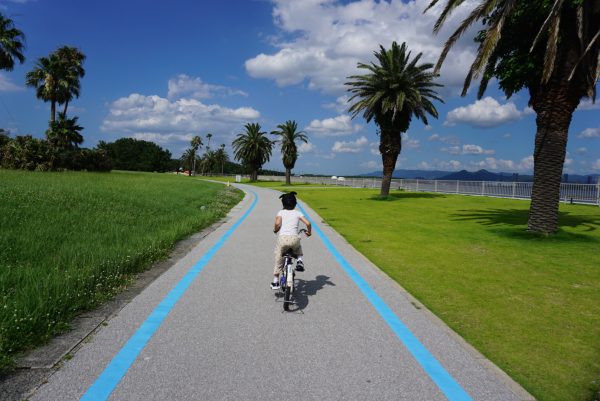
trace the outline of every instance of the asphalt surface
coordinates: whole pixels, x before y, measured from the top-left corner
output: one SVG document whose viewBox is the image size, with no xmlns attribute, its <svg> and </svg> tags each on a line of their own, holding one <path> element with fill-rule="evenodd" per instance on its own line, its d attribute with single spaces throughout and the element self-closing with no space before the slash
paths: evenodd
<svg viewBox="0 0 600 401">
<path fill-rule="evenodd" d="M 394 400 L 420 401 L 455 400 L 521 401 L 533 399 L 446 327 L 441 322 L 348 244 L 303 203 L 302 207 L 317 228 L 313 236 L 302 240 L 306 271 L 297 275 L 296 306 L 284 313 L 281 301 L 270 288 L 275 237 L 272 232 L 274 217 L 281 205 L 276 191 L 240 185 L 247 193 L 246 197 L 229 215 L 226 222 L 200 241 L 186 256 L 158 278 L 98 330 L 29 397 L 30 401 L 97 400 Z"/>
</svg>

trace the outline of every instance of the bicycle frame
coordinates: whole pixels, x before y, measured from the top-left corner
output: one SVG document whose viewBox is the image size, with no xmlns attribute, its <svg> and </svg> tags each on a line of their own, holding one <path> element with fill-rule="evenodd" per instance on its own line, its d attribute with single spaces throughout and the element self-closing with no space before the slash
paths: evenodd
<svg viewBox="0 0 600 401">
<path fill-rule="evenodd" d="M 284 261 L 281 278 L 280 279 L 280 284 L 282 289 L 287 286 L 293 290 L 294 284 L 294 262 L 295 258 L 287 253 L 284 257 Z"/>
<path fill-rule="evenodd" d="M 289 311 L 289 305 L 297 303 L 291 299 L 291 295 L 294 291 L 294 278 L 295 274 L 294 269 L 294 263 L 295 257 L 288 252 L 284 256 L 284 264 L 281 276 L 280 277 L 280 291 L 283 295 L 283 307 L 285 311 Z"/>
</svg>

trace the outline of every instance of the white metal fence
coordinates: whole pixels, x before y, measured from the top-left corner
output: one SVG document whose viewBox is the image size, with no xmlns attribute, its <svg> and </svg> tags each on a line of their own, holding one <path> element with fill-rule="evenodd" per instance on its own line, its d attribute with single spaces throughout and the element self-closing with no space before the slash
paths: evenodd
<svg viewBox="0 0 600 401">
<path fill-rule="evenodd" d="M 413 191 L 444 193 L 498 197 L 520 199 L 531 199 L 532 182 L 512 182 L 478 181 L 436 180 L 404 179 L 393 179 L 390 186 L 391 189 L 401 189 Z M 600 184 L 585 184 L 561 183 L 560 200 L 566 202 L 600 205 Z M 339 177 L 335 179 L 331 177 L 316 177 L 292 176 L 292 182 L 320 185 L 330 185 L 360 188 L 379 188 L 381 184 L 381 178 L 349 178 Z M 260 180 L 284 181 L 286 177 L 280 176 L 260 176 Z"/>
</svg>

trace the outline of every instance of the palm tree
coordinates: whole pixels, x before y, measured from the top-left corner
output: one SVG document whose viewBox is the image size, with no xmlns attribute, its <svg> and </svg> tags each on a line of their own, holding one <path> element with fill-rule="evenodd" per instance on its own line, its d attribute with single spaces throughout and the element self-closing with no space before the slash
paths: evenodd
<svg viewBox="0 0 600 401">
<path fill-rule="evenodd" d="M 206 171 L 207 174 L 210 175 L 218 170 L 218 159 L 217 155 L 218 151 L 213 151 L 208 149 L 203 156 L 200 162 L 202 166 L 203 171 Z"/>
<path fill-rule="evenodd" d="M 211 133 L 207 133 L 206 136 L 208 141 L 207 145 L 207 149 L 210 149 L 210 141 L 213 135 Z"/>
<path fill-rule="evenodd" d="M 192 159 L 193 161 L 192 166 L 192 170 L 195 175 L 196 171 L 196 167 L 195 163 L 196 159 L 196 154 L 198 150 L 202 145 L 202 140 L 200 136 L 194 136 L 191 141 L 191 148 L 193 151 Z"/>
<path fill-rule="evenodd" d="M 56 109 L 56 104 L 61 98 L 58 84 L 60 72 L 60 65 L 58 57 L 54 54 L 52 54 L 47 57 L 42 57 L 37 60 L 34 69 L 26 74 L 26 85 L 35 88 L 37 98 L 51 103 L 50 120 L 51 123 L 55 121 Z"/>
<path fill-rule="evenodd" d="M 57 120 L 51 123 L 49 128 L 46 132 L 47 138 L 52 147 L 60 151 L 76 149 L 83 141 L 83 137 L 80 132 L 84 129 L 77 124 L 78 117 L 74 117 L 70 119 L 66 117 L 65 113 L 59 112 Z"/>
<path fill-rule="evenodd" d="M 590 97 L 595 101 L 596 83 L 600 75 L 599 61 L 600 43 L 600 1 L 558 0 L 550 1 L 482 0 L 447 41 L 436 65 L 436 72 L 440 69 L 449 51 L 470 25 L 479 20 L 483 21 L 484 27 L 477 37 L 479 44 L 478 52 L 465 80 L 463 91 L 465 96 L 472 79 L 481 76 L 478 98 L 482 97 L 491 78 L 497 78 L 501 89 L 509 96 L 525 87 L 529 90 L 529 104 L 537 114 L 534 150 L 534 179 L 528 225 L 530 231 L 547 235 L 558 231 L 558 211 L 561 179 L 565 157 L 569 128 L 573 113 L 583 97 Z M 434 27 L 434 32 L 438 32 L 447 18 L 463 0 L 448 0 Z M 425 11 L 434 6 L 440 0 L 433 0 Z"/>
<path fill-rule="evenodd" d="M 249 123 L 244 126 L 245 132 L 238 135 L 232 144 L 233 146 L 235 159 L 241 162 L 250 169 L 250 180 L 255 182 L 258 178 L 258 171 L 265 163 L 269 161 L 272 152 L 273 142 L 266 137 L 266 133 L 260 131 L 261 127 L 258 123 Z"/>
<path fill-rule="evenodd" d="M 398 156 L 401 150 L 401 134 L 407 131 L 413 116 L 418 118 L 428 125 L 427 113 L 437 118 L 438 113 L 430 99 L 434 99 L 443 102 L 432 88 L 442 86 L 432 81 L 438 76 L 429 70 L 434 66 L 428 63 L 417 65 L 422 53 L 411 59 L 405 43 L 400 46 L 394 41 L 389 51 L 380 45 L 380 51 L 374 53 L 379 63 L 364 64 L 358 62 L 358 68 L 369 70 L 367 75 L 356 75 L 348 77 L 351 81 L 347 82 L 348 89 L 353 95 L 348 101 L 359 100 L 348 109 L 353 118 L 361 112 L 368 123 L 373 119 L 380 129 L 380 141 L 379 150 L 382 156 L 383 166 L 383 175 L 380 196 L 384 197 L 388 196 L 392 176 Z"/>
<path fill-rule="evenodd" d="M 59 111 L 57 120 L 50 123 L 49 128 L 46 132 L 47 140 L 50 146 L 50 164 L 52 168 L 65 168 L 69 167 L 74 168 L 73 164 L 74 156 L 73 152 L 83 141 L 83 136 L 80 134 L 83 128 L 77 124 L 78 116 L 70 119 L 63 113 Z"/>
<path fill-rule="evenodd" d="M 221 175 L 225 174 L 224 173 L 224 164 L 229 161 L 229 157 L 226 151 L 225 150 L 225 144 L 221 144 L 220 148 L 215 152 L 215 158 L 217 165 L 220 165 L 221 169 Z"/>
<path fill-rule="evenodd" d="M 80 78 L 85 77 L 85 71 L 83 67 L 83 63 L 86 57 L 80 50 L 74 47 L 64 46 L 55 51 L 61 66 L 61 77 L 59 80 L 60 94 L 58 104 L 65 104 L 63 113 L 66 115 L 69 102 L 75 97 L 78 98 L 80 94 Z"/>
<path fill-rule="evenodd" d="M 65 104 L 64 114 L 66 114 L 68 103 L 74 96 L 78 98 L 80 91 L 80 79 L 85 73 L 82 67 L 85 56 L 75 48 L 65 46 L 58 49 L 47 57 L 42 57 L 38 59 L 33 70 L 26 74 L 26 85 L 36 88 L 36 94 L 37 98 L 51 103 L 51 109 L 50 122 L 54 122 L 56 114 L 56 104 Z"/>
<path fill-rule="evenodd" d="M 192 172 L 192 168 L 195 163 L 196 156 L 195 152 L 193 148 L 189 148 L 184 151 L 184 152 L 180 159 L 182 163 L 183 167 L 189 171 L 189 176 L 191 176 Z"/>
<path fill-rule="evenodd" d="M 21 64 L 26 60 L 23 54 L 24 45 L 23 43 L 25 39 L 23 32 L 15 28 L 12 20 L 0 13 L 0 69 L 11 71 L 13 70 L 16 58 Z"/>
<path fill-rule="evenodd" d="M 282 160 L 286 170 L 285 174 L 286 178 L 286 185 L 291 185 L 291 171 L 294 167 L 298 157 L 298 151 L 295 141 L 299 140 L 307 143 L 308 138 L 303 131 L 297 131 L 297 123 L 292 120 L 288 120 L 283 124 L 277 125 L 278 131 L 272 131 L 271 134 L 276 135 L 280 137 L 279 141 L 281 145 Z"/>
</svg>

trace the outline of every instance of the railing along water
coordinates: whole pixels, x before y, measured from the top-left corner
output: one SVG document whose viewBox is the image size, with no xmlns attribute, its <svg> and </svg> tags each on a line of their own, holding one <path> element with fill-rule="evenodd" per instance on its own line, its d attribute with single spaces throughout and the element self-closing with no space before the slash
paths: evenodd
<svg viewBox="0 0 600 401">
<path fill-rule="evenodd" d="M 530 199 L 533 183 L 529 182 L 472 181 L 442 180 L 407 179 L 393 179 L 389 189 L 396 190 L 400 189 L 412 191 L 484 196 L 519 199 Z M 353 178 L 321 176 L 291 176 L 292 183 L 298 183 L 320 185 L 328 185 L 359 188 L 379 188 L 381 184 L 381 178 L 368 177 L 362 178 Z M 600 184 L 587 184 L 561 183 L 560 196 L 560 202 L 600 205 Z M 286 177 L 280 176 L 260 176 L 260 180 L 284 181 Z"/>
</svg>

